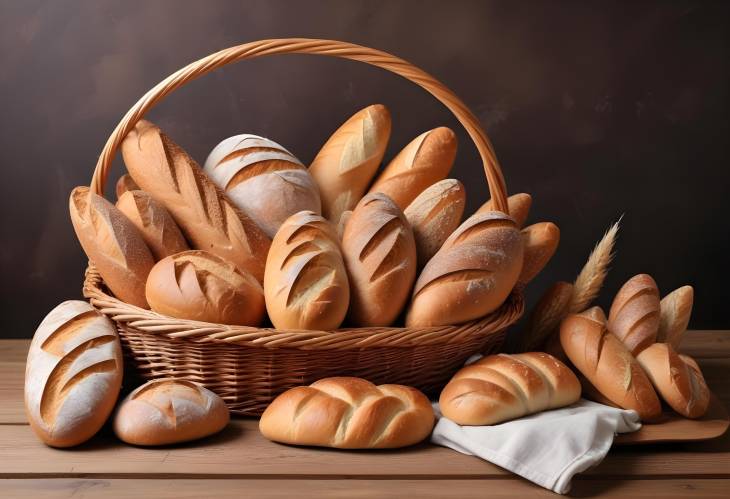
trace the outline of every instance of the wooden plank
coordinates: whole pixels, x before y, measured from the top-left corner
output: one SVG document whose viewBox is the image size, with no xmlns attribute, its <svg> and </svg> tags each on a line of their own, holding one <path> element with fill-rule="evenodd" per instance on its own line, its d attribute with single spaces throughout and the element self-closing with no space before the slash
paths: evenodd
<svg viewBox="0 0 730 499">
<path fill-rule="evenodd" d="M 696 358 L 730 358 L 730 331 L 726 330 L 692 330 L 686 332 L 680 347 L 681 352 Z"/>
<path fill-rule="evenodd" d="M 30 342 L 30 339 L 4 339 L 0 341 L 0 362 L 16 362 L 25 363 Z"/>
</svg>

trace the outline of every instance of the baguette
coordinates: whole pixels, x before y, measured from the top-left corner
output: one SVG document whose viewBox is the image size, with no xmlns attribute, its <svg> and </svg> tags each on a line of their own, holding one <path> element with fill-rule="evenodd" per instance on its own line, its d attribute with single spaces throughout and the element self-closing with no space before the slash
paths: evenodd
<svg viewBox="0 0 730 499">
<path fill-rule="evenodd" d="M 552 257 L 557 249 L 560 238 L 560 230 L 556 225 L 550 222 L 543 222 L 528 226 L 521 231 L 524 239 L 524 258 L 522 270 L 518 280 L 523 285 L 528 283 L 538 275 Z"/>
<path fill-rule="evenodd" d="M 517 227 L 522 228 L 527 220 L 532 202 L 532 199 L 530 195 L 526 193 L 518 193 L 508 197 L 508 204 L 509 214 L 515 221 Z M 481 206 L 474 214 L 480 214 L 495 210 L 492 199 L 490 199 Z"/>
<path fill-rule="evenodd" d="M 139 190 L 139 188 L 129 174 L 123 174 L 118 180 L 115 187 L 115 191 L 118 200 L 126 192 L 130 191 Z"/>
<path fill-rule="evenodd" d="M 654 280 L 648 274 L 639 274 L 628 280 L 617 293 L 611 306 L 608 319 L 608 329 L 622 341 L 635 357 L 642 350 L 656 341 L 660 318 L 660 307 L 659 292 Z"/>
<path fill-rule="evenodd" d="M 691 314 L 693 305 L 693 296 L 694 294 L 692 286 L 684 286 L 675 290 L 663 298 L 660 303 L 660 320 L 657 337 L 657 342 L 669 343 L 674 349 L 678 348 L 687 329 Z"/>
</svg>

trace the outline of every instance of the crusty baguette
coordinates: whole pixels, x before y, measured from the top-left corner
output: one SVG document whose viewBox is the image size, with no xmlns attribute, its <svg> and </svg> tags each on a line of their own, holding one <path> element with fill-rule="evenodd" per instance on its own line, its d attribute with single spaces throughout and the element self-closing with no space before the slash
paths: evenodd
<svg viewBox="0 0 730 499">
<path fill-rule="evenodd" d="M 528 283 L 538 275 L 552 257 L 557 249 L 560 238 L 560 230 L 556 225 L 550 222 L 542 222 L 525 227 L 521 232 L 524 239 L 524 260 L 522 270 L 517 282 L 524 284 Z"/>
<path fill-rule="evenodd" d="M 333 226 L 324 218 L 310 211 L 302 211 L 291 216 L 282 225 L 273 240 L 267 261 L 264 284 L 267 311 L 274 326 L 280 329 L 308 329 L 329 330 L 338 328 L 344 319 L 349 305 L 350 289 L 337 234 Z"/>
<path fill-rule="evenodd" d="M 129 174 L 123 174 L 118 180 L 116 184 L 115 189 L 117 199 L 120 199 L 123 194 L 128 191 L 139 190 L 139 188 Z"/>
<path fill-rule="evenodd" d="M 464 211 L 466 194 L 463 185 L 456 179 L 445 179 L 434 184 L 421 192 L 406 208 L 404 213 L 413 230 L 416 243 L 419 269 L 423 267 L 429 261 L 455 229 L 459 226 Z"/>
<path fill-rule="evenodd" d="M 339 221 L 342 212 L 353 209 L 365 193 L 382 160 L 390 136 L 391 126 L 390 114 L 384 105 L 371 105 L 352 116 L 339 128 L 331 136 L 321 149 L 311 164 L 309 170 L 319 187 L 322 204 L 322 214 L 334 224 Z"/>
<path fill-rule="evenodd" d="M 300 211 L 309 210 L 318 214 L 322 211 L 318 187 L 308 171 L 294 155 L 277 143 L 268 139 L 254 135 L 242 134 L 225 139 L 214 148 L 205 161 L 204 170 L 217 185 L 226 192 L 229 199 L 240 209 L 260 226 L 269 237 L 273 237 L 280 226 L 289 216 Z"/>
<path fill-rule="evenodd" d="M 159 260 L 173 254 L 188 250 L 189 247 L 179 228 L 167 210 L 147 193 L 140 190 L 125 191 L 118 199 L 116 206 L 137 228 L 154 256 L 155 260 Z"/>
<path fill-rule="evenodd" d="M 508 197 L 508 204 L 509 214 L 515 221 L 518 228 L 522 228 L 527 220 L 532 202 L 532 199 L 530 195 L 526 193 L 518 193 Z M 479 214 L 495 210 L 492 199 L 490 199 L 481 206 L 474 214 Z"/>
<path fill-rule="evenodd" d="M 356 206 L 345 228 L 342 243 L 342 248 L 351 288 L 351 303 L 348 315 L 351 325 L 361 327 L 391 325 L 400 313 L 408 299 L 416 274 L 417 260 L 415 242 L 411 228 L 400 209 L 384 193 L 367 194 Z"/>
<path fill-rule="evenodd" d="M 687 329 L 691 314 L 693 305 L 693 296 L 694 294 L 692 286 L 684 286 L 675 290 L 663 298 L 660 303 L 660 320 L 657 337 L 657 342 L 662 342 L 670 344 L 674 349 L 678 348 Z"/>
<path fill-rule="evenodd" d="M 120 390 L 123 373 L 123 359 L 120 344 L 114 324 L 86 302 L 75 300 L 61 303 L 46 316 L 36 331 L 28 352 L 25 377 L 25 409 L 31 428 L 42 441 L 54 447 L 68 447 L 80 444 L 93 436 L 103 425 L 112 411 Z"/>
<path fill-rule="evenodd" d="M 633 277 L 626 282 L 615 296 L 610 309 L 608 319 L 608 329 L 623 342 L 634 356 L 656 341 L 660 319 L 660 304 L 658 288 L 653 278 L 646 274 L 640 274 Z"/>
<path fill-rule="evenodd" d="M 81 186 L 75 188 L 70 195 L 69 206 L 72 223 L 78 239 L 85 253 L 94 264 L 105 283 L 116 297 L 125 302 L 143 308 L 149 308 L 145 296 L 144 290 L 146 279 L 154 263 L 153 257 L 140 232 L 126 216 L 112 204 L 97 194 L 90 192 L 88 187 Z"/>
<path fill-rule="evenodd" d="M 529 352 L 515 355 L 499 354 L 485 357 L 457 372 L 442 391 L 439 400 L 439 406 L 444 416 L 461 425 L 492 425 L 533 413 L 565 406 L 574 403 L 580 398 L 581 388 L 578 379 L 570 369 L 554 357 L 542 352 Z"/>
<path fill-rule="evenodd" d="M 434 414 L 429 400 L 419 391 L 414 388 L 398 385 L 375 385 L 363 379 L 348 377 L 324 378 L 310 385 L 293 388 L 278 396 L 265 410 L 260 420 L 259 429 L 266 438 L 282 443 L 351 449 L 394 448 L 412 445 L 424 440 L 431 432 L 434 422 Z"/>
<path fill-rule="evenodd" d="M 377 178 L 369 191 L 370 193 L 379 192 L 386 194 L 403 210 L 426 188 L 443 179 L 448 175 L 453 165 L 457 149 L 457 143 L 456 136 L 452 130 L 446 127 L 439 127 L 422 134 L 408 144 L 404 149 L 400 151 Z"/>
<path fill-rule="evenodd" d="M 121 402 L 114 418 L 113 427 L 115 433 L 120 440 L 133 445 L 148 446 L 166 445 L 199 439 L 221 431 L 228 423 L 230 418 L 228 409 L 220 397 L 200 384 L 185 380 L 165 379 L 156 379 L 148 382 L 134 390 Z"/>
<path fill-rule="evenodd" d="M 206 175 L 194 160 L 155 125 L 142 119 L 124 140 L 121 147 L 125 163 L 135 182 L 168 210 L 194 248 L 208 251 L 234 264 L 242 270 L 250 273 L 262 283 L 266 257 L 270 244 L 270 239 L 254 222 L 234 206 Z"/>
<path fill-rule="evenodd" d="M 512 290 L 521 271 L 523 259 L 523 243 L 521 234 L 510 217 L 500 212 L 486 212 L 469 218 L 449 236 L 440 249 L 426 265 L 417 280 L 406 320 L 407 327 L 415 327 L 457 324 L 483 317 L 500 307 Z"/>
</svg>

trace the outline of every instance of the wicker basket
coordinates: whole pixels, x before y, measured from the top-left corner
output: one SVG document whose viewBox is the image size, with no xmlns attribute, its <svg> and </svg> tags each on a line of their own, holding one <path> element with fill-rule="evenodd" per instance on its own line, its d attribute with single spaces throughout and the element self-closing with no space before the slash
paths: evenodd
<svg viewBox="0 0 730 499">
<path fill-rule="evenodd" d="M 200 382 L 220 395 L 235 415 L 259 415 L 276 395 L 295 385 L 308 384 L 323 377 L 338 375 L 360 376 L 376 383 L 396 383 L 414 386 L 432 394 L 441 388 L 469 356 L 477 352 L 496 352 L 502 345 L 505 329 L 521 316 L 524 308 L 521 290 L 515 289 L 501 308 L 483 319 L 456 326 L 421 328 L 386 327 L 342 329 L 334 331 L 301 331 L 221 325 L 171 318 L 124 303 L 110 294 L 91 264 L 85 276 L 84 293 L 93 305 L 117 324 L 127 359 L 142 378 L 178 377 Z M 219 67 L 241 60 L 276 54 L 293 53 L 327 55 L 359 61 L 389 70 L 421 86 L 449 108 L 468 132 L 480 153 L 495 208 L 507 212 L 506 187 L 491 145 L 475 117 L 452 92 L 428 74 L 399 58 L 377 50 L 339 41 L 300 39 L 281 39 L 254 42 L 226 49 L 190 64 L 168 77 L 144 95 L 123 118 L 104 146 L 91 181 L 91 189 L 101 195 L 117 148 L 126 135 L 151 107 L 180 86 Z"/>
</svg>

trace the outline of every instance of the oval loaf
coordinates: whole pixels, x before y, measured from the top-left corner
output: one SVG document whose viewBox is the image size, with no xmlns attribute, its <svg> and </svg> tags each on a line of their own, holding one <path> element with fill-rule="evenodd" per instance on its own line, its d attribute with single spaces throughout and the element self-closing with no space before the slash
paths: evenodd
<svg viewBox="0 0 730 499">
<path fill-rule="evenodd" d="M 658 288 L 653 278 L 646 274 L 639 274 L 628 280 L 621 288 L 613 300 L 608 317 L 608 329 L 622 341 L 635 357 L 642 350 L 656 341 L 660 320 L 660 302 Z"/>
</svg>

